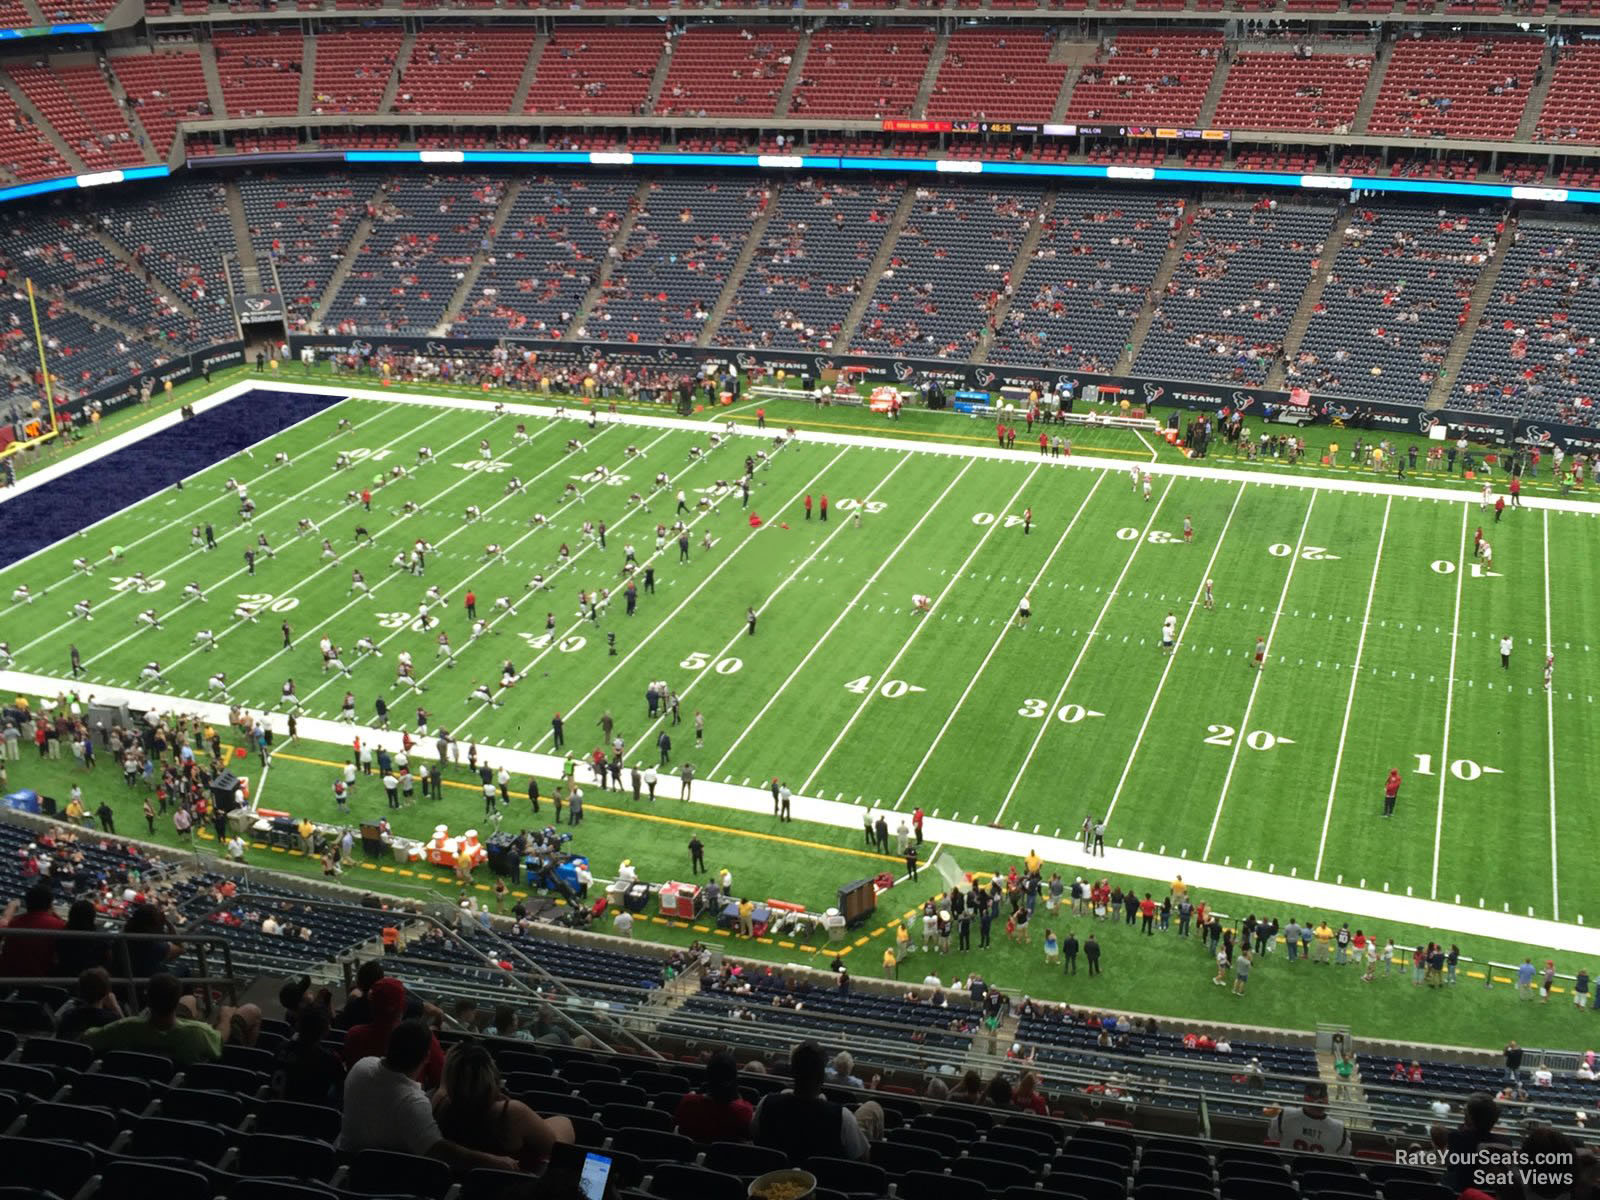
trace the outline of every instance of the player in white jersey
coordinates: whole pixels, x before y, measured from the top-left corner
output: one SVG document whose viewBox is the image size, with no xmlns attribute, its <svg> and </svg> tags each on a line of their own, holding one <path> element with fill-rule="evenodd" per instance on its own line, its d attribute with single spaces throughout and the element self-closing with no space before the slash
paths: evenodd
<svg viewBox="0 0 1600 1200">
<path fill-rule="evenodd" d="M 535 512 L 529 519 L 528 524 L 532 527 L 543 527 L 547 525 L 548 521 L 548 517 L 541 512 Z"/>
<path fill-rule="evenodd" d="M 338 556 L 329 539 L 325 538 L 322 541 L 322 547 L 320 556 L 322 560 L 331 561 L 335 563 L 339 562 Z"/>
<path fill-rule="evenodd" d="M 319 650 L 324 662 L 324 672 L 326 669 L 326 664 L 333 651 L 333 644 L 330 636 L 324 635 L 319 640 Z"/>
<path fill-rule="evenodd" d="M 510 495 L 519 492 L 523 490 L 523 484 L 519 477 L 513 476 L 507 482 L 505 489 L 505 494 Z"/>
<path fill-rule="evenodd" d="M 436 660 L 442 657 L 447 659 L 447 667 L 453 667 L 456 661 L 446 632 L 441 631 L 437 636 Z"/>
<path fill-rule="evenodd" d="M 265 555 L 269 560 L 275 558 L 275 551 L 271 546 L 265 533 L 261 533 L 257 537 L 258 552 Z"/>
<path fill-rule="evenodd" d="M 437 585 L 430 585 L 425 592 L 425 599 L 430 604 L 441 604 L 446 603 L 446 598 Z"/>
<path fill-rule="evenodd" d="M 280 702 L 292 708 L 301 707 L 296 691 L 294 680 L 290 677 L 285 680 L 281 688 Z"/>
<path fill-rule="evenodd" d="M 274 465 L 282 467 L 291 465 L 290 457 L 285 452 L 277 452 L 274 457 Z"/>
<path fill-rule="evenodd" d="M 565 446 L 566 453 L 570 454 L 580 452 L 583 448 L 582 442 L 577 439 L 568 439 Z"/>
<path fill-rule="evenodd" d="M 364 656 L 369 655 L 381 657 L 382 653 L 378 646 L 370 637 L 363 635 L 357 639 L 355 644 L 357 651 Z"/>
<path fill-rule="evenodd" d="M 1483 562 L 1486 573 L 1492 572 L 1493 564 L 1493 549 L 1490 543 L 1486 539 L 1480 543 L 1480 556 Z"/>
<path fill-rule="evenodd" d="M 668 473 L 659 471 L 654 480 L 654 490 L 660 490 L 669 487 L 671 482 Z"/>
<path fill-rule="evenodd" d="M 407 551 L 399 551 L 393 558 L 390 565 L 391 569 L 397 571 L 410 569 L 410 560 Z"/>
<path fill-rule="evenodd" d="M 1175 645 L 1177 624 L 1175 615 L 1170 610 L 1162 624 L 1161 631 L 1161 646 L 1163 653 L 1171 654 Z"/>
<path fill-rule="evenodd" d="M 371 598 L 371 593 L 362 573 L 359 569 L 352 569 L 351 582 L 347 594 L 361 594 Z"/>
<path fill-rule="evenodd" d="M 224 491 L 234 491 L 238 490 L 239 486 L 238 482 L 235 478 L 231 476 L 224 481 L 222 486 Z"/>
<path fill-rule="evenodd" d="M 352 675 L 352 671 L 342 660 L 342 649 L 335 646 L 326 664 L 327 667 L 348 676 Z"/>
<path fill-rule="evenodd" d="M 86 620 L 92 620 L 91 607 L 91 602 L 87 599 L 82 599 L 73 606 L 71 613 L 72 615 Z"/>
<path fill-rule="evenodd" d="M 1215 605 L 1213 591 L 1213 580 L 1208 577 L 1203 584 L 1203 604 L 1206 609 L 1214 609 Z"/>
<path fill-rule="evenodd" d="M 209 652 L 215 648 L 216 641 L 215 632 L 207 628 L 196 631 L 194 640 L 197 645 Z"/>
<path fill-rule="evenodd" d="M 1152 485 L 1150 474 L 1145 472 L 1142 478 L 1142 492 L 1144 500 L 1147 502 L 1151 499 Z"/>
<path fill-rule="evenodd" d="M 157 661 L 151 660 L 145 664 L 141 671 L 141 680 L 146 681 L 164 682 L 160 665 Z"/>
<path fill-rule="evenodd" d="M 347 468 L 351 465 L 351 459 L 348 453 L 341 451 L 336 454 L 335 470 L 339 470 Z"/>
<path fill-rule="evenodd" d="M 341 706 L 341 710 L 338 719 L 343 722 L 352 724 L 355 722 L 356 712 L 355 698 L 352 692 L 347 691 L 344 695 Z"/>
<path fill-rule="evenodd" d="M 1493 496 L 1492 483 L 1486 479 L 1482 486 L 1480 494 L 1480 512 L 1487 509 L 1493 504 Z"/>
<path fill-rule="evenodd" d="M 485 545 L 484 552 L 484 557 L 485 561 L 503 555 L 504 551 L 500 543 L 491 543 Z"/>
<path fill-rule="evenodd" d="M 486 461 L 492 459 L 492 449 L 489 440 L 485 439 L 480 441 L 478 450 L 480 459 Z"/>
<path fill-rule="evenodd" d="M 1185 543 L 1192 543 L 1194 531 L 1192 521 L 1190 516 L 1186 515 L 1183 519 L 1183 538 Z"/>
<path fill-rule="evenodd" d="M 539 590 L 543 588 L 545 583 L 543 574 L 535 574 L 530 580 L 527 585 L 527 590 Z"/>
<path fill-rule="evenodd" d="M 159 617 L 156 610 L 152 609 L 144 610 L 137 614 L 136 621 L 145 626 L 161 629 L 161 625 Z"/>
<path fill-rule="evenodd" d="M 424 445 L 418 447 L 416 458 L 418 465 L 432 460 L 433 454 L 431 447 Z"/>
<path fill-rule="evenodd" d="M 227 699 L 228 687 L 226 673 L 219 671 L 210 676 L 208 683 L 209 689 Z"/>
<path fill-rule="evenodd" d="M 1031 599 L 1027 596 L 1023 596 L 1019 602 L 1016 615 L 1017 625 L 1026 627 L 1031 617 Z"/>
<path fill-rule="evenodd" d="M 1130 467 L 1130 476 L 1133 490 L 1137 493 L 1140 485 L 1140 471 L 1136 464 Z"/>
<path fill-rule="evenodd" d="M 476 640 L 482 636 L 488 629 L 488 622 L 480 618 L 472 622 L 470 636 L 471 640 Z"/>
<path fill-rule="evenodd" d="M 302 534 L 319 532 L 318 527 L 314 521 L 308 518 L 301 518 L 297 520 L 297 533 Z"/>
<path fill-rule="evenodd" d="M 512 435 L 513 442 L 517 444 L 523 444 L 529 442 L 529 437 L 525 423 L 518 423 Z"/>
<path fill-rule="evenodd" d="M 233 612 L 233 617 L 237 620 L 248 620 L 252 622 L 258 622 L 259 618 L 258 614 L 254 607 L 248 604 L 241 604 L 236 606 Z"/>
<path fill-rule="evenodd" d="M 183 593 L 183 598 L 187 600 L 195 599 L 206 603 L 206 596 L 196 581 L 190 581 L 184 586 Z"/>
<path fill-rule="evenodd" d="M 417 609 L 417 623 L 421 629 L 426 630 L 434 623 L 434 619 L 430 615 L 428 602 L 419 602 Z"/>
<path fill-rule="evenodd" d="M 925 613 L 931 611 L 932 603 L 932 598 L 923 594 L 914 594 L 912 597 L 913 604 L 916 609 Z"/>
<path fill-rule="evenodd" d="M 132 585 L 134 589 L 142 593 L 153 590 L 149 581 L 142 571 L 136 571 L 129 577 L 129 581 Z"/>
<path fill-rule="evenodd" d="M 336 432 L 350 432 L 354 430 L 354 424 L 347 418 L 341 417 L 338 421 L 336 428 Z"/>
<path fill-rule="evenodd" d="M 506 596 L 498 596 L 493 603 L 493 609 L 497 612 L 503 612 L 510 611 L 512 604 L 510 597 Z"/>
<path fill-rule="evenodd" d="M 504 689 L 514 686 L 521 678 L 512 661 L 508 659 L 502 663 L 500 686 Z"/>
<path fill-rule="evenodd" d="M 12 666 L 13 662 L 13 657 L 9 649 L 9 644 L 6 642 L 0 642 L 0 665 L 8 668 Z"/>
<path fill-rule="evenodd" d="M 480 682 L 475 682 L 475 686 L 469 696 L 469 703 L 474 702 L 486 703 L 498 708 L 502 703 L 494 698 L 487 685 Z"/>
<path fill-rule="evenodd" d="M 1551 690 L 1553 682 L 1554 656 L 1553 652 L 1547 654 L 1543 671 L 1543 681 L 1545 690 Z"/>
<path fill-rule="evenodd" d="M 13 592 L 13 603 L 31 603 L 35 597 L 34 594 L 26 584 L 19 584 Z"/>
<path fill-rule="evenodd" d="M 469 522 L 478 520 L 482 514 L 478 506 L 470 505 L 466 507 L 464 514 L 464 519 Z"/>
<path fill-rule="evenodd" d="M 204 539 L 201 525 L 194 525 L 191 529 L 191 547 L 199 549 L 204 547 Z M 75 565 L 80 562 L 84 560 L 75 560 Z"/>
<path fill-rule="evenodd" d="M 74 570 L 86 574 L 92 574 L 94 570 L 93 565 L 86 558 L 78 557 L 73 560 Z"/>
<path fill-rule="evenodd" d="M 406 500 L 402 506 L 402 513 L 406 515 L 414 514 L 421 510 L 418 503 L 411 500 Z"/>
</svg>

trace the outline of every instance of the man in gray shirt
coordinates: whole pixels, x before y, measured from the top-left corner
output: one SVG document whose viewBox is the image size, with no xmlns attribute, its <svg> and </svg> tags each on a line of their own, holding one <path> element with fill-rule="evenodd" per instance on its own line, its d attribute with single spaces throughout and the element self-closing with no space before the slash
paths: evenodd
<svg viewBox="0 0 1600 1200">
<path fill-rule="evenodd" d="M 1290 922 L 1284 927 L 1284 933 L 1289 962 L 1296 962 L 1301 940 L 1301 928 L 1297 920 L 1291 916 Z"/>
</svg>

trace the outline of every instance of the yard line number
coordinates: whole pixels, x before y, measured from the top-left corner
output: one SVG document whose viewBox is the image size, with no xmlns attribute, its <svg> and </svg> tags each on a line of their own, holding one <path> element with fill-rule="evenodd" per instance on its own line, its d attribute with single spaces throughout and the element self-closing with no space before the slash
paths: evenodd
<svg viewBox="0 0 1600 1200">
<path fill-rule="evenodd" d="M 1303 560 L 1338 560 L 1339 556 L 1328 553 L 1328 549 L 1324 547 L 1306 545 L 1301 547 L 1299 558 Z M 1278 543 L 1268 546 L 1268 554 L 1277 557 L 1291 557 L 1294 553 L 1294 546 L 1284 543 Z"/>
<path fill-rule="evenodd" d="M 1182 541 L 1179 536 L 1169 531 L 1153 529 L 1143 536 L 1149 544 L 1173 544 Z M 1141 533 L 1140 529 L 1129 527 L 1117 529 L 1116 536 L 1119 540 L 1128 541 L 1134 541 L 1139 540 Z"/>
<path fill-rule="evenodd" d="M 1474 781 L 1487 774 L 1503 774 L 1502 769 L 1480 764 L 1470 759 L 1458 759 L 1450 762 L 1449 769 L 1451 775 L 1462 781 Z M 1419 753 L 1413 756 L 1418 761 L 1413 773 L 1432 776 L 1436 774 L 1432 755 Z"/>
<path fill-rule="evenodd" d="M 1090 710 L 1079 704 L 1070 703 L 1058 708 L 1055 714 L 1057 720 L 1069 724 L 1077 724 L 1088 718 L 1097 718 L 1106 715 L 1098 711 Z M 1043 719 L 1049 708 L 1049 702 L 1039 698 L 1029 698 L 1024 700 L 1017 712 L 1019 716 L 1030 719 Z"/>
<path fill-rule="evenodd" d="M 242 593 L 237 594 L 242 606 L 254 611 L 270 610 L 274 612 L 283 613 L 291 611 L 298 607 L 299 599 L 292 596 L 276 596 L 266 593 Z"/>
<path fill-rule="evenodd" d="M 1243 738 L 1244 745 L 1253 750 L 1262 751 L 1270 750 L 1279 745 L 1295 745 L 1294 739 L 1258 729 L 1247 733 Z M 1226 747 L 1232 747 L 1237 732 L 1234 726 L 1219 724 L 1207 725 L 1208 736 L 1204 740 L 1205 744 Z"/>
<path fill-rule="evenodd" d="M 731 675 L 742 669 L 742 660 L 736 657 L 727 657 L 713 662 L 713 656 L 705 652 L 693 651 L 678 665 L 685 670 L 701 670 L 710 665 L 717 674 Z"/>
<path fill-rule="evenodd" d="M 162 578 L 153 578 L 144 580 L 142 585 L 137 578 L 130 576 L 111 576 L 112 592 L 142 591 L 147 593 L 161 591 L 166 585 L 166 580 Z"/>
<path fill-rule="evenodd" d="M 574 635 L 558 639 L 549 632 L 537 635 L 525 632 L 518 635 L 529 647 L 538 650 L 543 650 L 553 645 L 562 652 L 571 653 L 582 649 L 586 644 L 586 639 L 582 636 Z"/>
<path fill-rule="evenodd" d="M 986 512 L 979 512 L 973 516 L 972 523 L 979 526 L 986 526 L 994 524 L 998 520 L 1002 520 L 997 514 Z M 1008 528 L 1024 525 L 1024 518 L 1019 515 L 1007 515 L 1003 519 L 1003 526 Z M 868 511 L 872 511 L 869 506 Z"/>
<path fill-rule="evenodd" d="M 909 694 L 925 692 L 926 688 L 896 679 L 884 680 L 875 690 L 886 699 L 899 699 Z M 847 682 L 843 685 L 845 689 L 859 695 L 866 695 L 874 690 L 874 677 L 867 675 Z"/>
</svg>

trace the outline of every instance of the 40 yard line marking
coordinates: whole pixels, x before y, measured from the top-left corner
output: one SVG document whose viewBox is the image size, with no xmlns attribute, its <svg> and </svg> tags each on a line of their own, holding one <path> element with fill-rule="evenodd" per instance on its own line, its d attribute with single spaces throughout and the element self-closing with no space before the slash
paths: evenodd
<svg viewBox="0 0 1600 1200">
<path fill-rule="evenodd" d="M 1216 809 L 1202 856 L 1203 860 L 1209 859 L 1210 854 L 1241 749 L 1245 744 L 1250 715 L 1270 657 L 1270 652 L 1277 628 L 1285 607 L 1290 587 L 1304 544 L 1305 535 L 1318 493 L 1313 491 L 1297 539 L 1286 577 L 1267 637 L 1262 667 L 1256 671 L 1242 719 L 1238 726 L 1240 732 L 1235 740 Z"/>
<path fill-rule="evenodd" d="M 1047 709 L 1039 729 L 992 822 L 995 826 L 1000 823 L 1047 731 L 1053 723 L 1050 716 L 1060 709 L 1073 679 L 1094 640 L 1103 621 L 1141 547 L 1148 544 L 1148 536 L 1171 490 L 1175 477 L 1169 476 L 1158 500 L 1116 580 L 1108 590 L 1106 598 L 1051 706 Z"/>
<path fill-rule="evenodd" d="M 1546 688 L 1547 726 L 1547 751 L 1551 840 L 1551 876 L 1553 919 L 1560 920 L 1557 851 L 1557 809 L 1553 690 L 1553 674 L 1551 682 Z M 1548 509 L 1542 515 L 1543 567 L 1543 592 L 1547 657 L 1553 654 L 1553 633 L 1551 613 L 1549 530 Z"/>
<path fill-rule="evenodd" d="M 1014 626 L 1014 622 L 1007 621 L 974 673 L 905 785 L 894 806 L 897 811 L 906 799 L 972 691 L 1008 633 Z M 1024 593 L 1031 594 L 1037 587 L 1098 489 L 1110 473 L 1100 473 Z"/>
<path fill-rule="evenodd" d="M 1341 725 L 1313 877 L 1319 880 L 1324 859 L 1325 849 L 1340 776 L 1348 728 L 1350 722 L 1375 592 L 1384 544 L 1392 506 L 1392 497 L 1386 500 L 1380 530 L 1380 535 L 1371 575 L 1351 677 L 1346 706 Z"/>
<path fill-rule="evenodd" d="M 1430 886 L 1430 898 L 1437 899 L 1437 887 L 1441 849 L 1446 783 L 1448 776 L 1450 725 L 1459 638 L 1459 623 L 1463 580 L 1467 573 L 1466 550 L 1470 508 L 1463 503 L 1461 536 L 1456 569 L 1457 582 L 1451 631 L 1451 646 L 1441 753 L 1432 868 Z"/>
<path fill-rule="evenodd" d="M 926 508 L 913 526 L 861 586 L 820 638 L 816 640 L 803 658 L 767 700 L 730 745 L 723 755 L 707 774 L 706 778 L 714 778 L 745 739 L 798 676 L 811 659 L 860 601 L 866 592 L 957 485 L 975 460 L 969 460 L 954 476 L 940 495 Z"/>
<path fill-rule="evenodd" d="M 803 796 L 872 699 L 878 689 L 874 688 L 869 690 L 799 789 Z M 996 530 L 1003 526 L 1004 521 L 998 519 L 986 528 L 984 533 L 936 597 L 933 607 L 938 605 L 966 573 L 979 552 Z M 890 678 L 894 669 L 928 623 L 925 619 L 918 622 L 889 663 L 879 674 L 878 679 Z M 1008 512 L 1016 503 L 1040 469 L 1040 465 L 1034 465 L 999 512 Z"/>
<path fill-rule="evenodd" d="M 1135 738 L 1133 746 L 1106 809 L 1104 821 L 1107 825 L 1133 767 L 1138 752 L 1171 670 L 1176 661 L 1190 622 L 1199 606 L 1206 580 L 1210 578 L 1213 567 L 1239 504 L 1249 485 L 1241 484 L 1226 518 L 1201 577 L 1201 581 L 1195 592 L 1172 652 L 1167 658 L 1154 694 Z"/>
</svg>

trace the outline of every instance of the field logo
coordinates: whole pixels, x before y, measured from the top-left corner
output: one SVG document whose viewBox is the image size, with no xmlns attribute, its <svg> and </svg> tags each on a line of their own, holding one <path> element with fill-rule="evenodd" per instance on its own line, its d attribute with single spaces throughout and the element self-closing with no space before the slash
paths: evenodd
<svg viewBox="0 0 1600 1200">
<path fill-rule="evenodd" d="M 895 360 L 892 365 L 893 375 L 897 381 L 904 382 L 910 380 L 914 373 L 912 365 L 902 360 Z"/>
<path fill-rule="evenodd" d="M 1237 411 L 1242 412 L 1246 411 L 1252 407 L 1256 401 L 1256 397 L 1248 393 L 1237 391 L 1232 396 L 1233 404 Z"/>
<path fill-rule="evenodd" d="M 1551 433 L 1543 427 L 1535 425 L 1528 425 L 1524 427 L 1525 431 L 1524 436 L 1526 440 L 1543 444 L 1549 444 L 1553 439 Z"/>
<path fill-rule="evenodd" d="M 757 359 L 754 355 L 746 353 L 741 353 L 735 356 L 735 364 L 742 370 L 751 370 L 755 369 L 760 365 Z"/>
<path fill-rule="evenodd" d="M 1439 422 L 1430 414 L 1419 412 L 1417 415 L 1417 421 L 1419 432 L 1426 434 Z"/>
<path fill-rule="evenodd" d="M 1158 384 L 1147 381 L 1141 387 L 1142 394 L 1147 405 L 1154 405 L 1165 393 L 1165 389 Z"/>
<path fill-rule="evenodd" d="M 818 356 L 813 359 L 814 366 L 819 374 L 834 368 L 835 364 L 834 360 L 830 358 L 822 356 Z"/>
<path fill-rule="evenodd" d="M 980 367 L 974 370 L 974 378 L 980 387 L 987 389 L 996 381 L 997 377 L 995 371 Z"/>
</svg>

